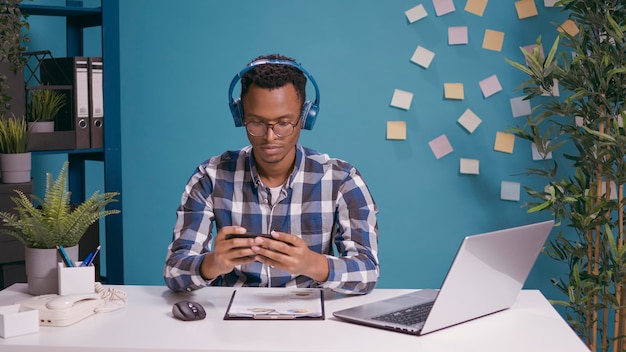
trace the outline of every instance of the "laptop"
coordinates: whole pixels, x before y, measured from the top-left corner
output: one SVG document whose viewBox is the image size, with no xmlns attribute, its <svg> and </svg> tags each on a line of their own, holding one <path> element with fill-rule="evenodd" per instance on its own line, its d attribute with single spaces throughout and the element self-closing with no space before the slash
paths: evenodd
<svg viewBox="0 0 626 352">
<path fill-rule="evenodd" d="M 415 335 L 423 335 L 481 317 L 510 308 L 515 301 L 525 282 L 554 224 L 553 220 L 536 223 L 470 236 L 464 238 L 440 289 L 424 289 L 395 297 L 334 312 L 334 316 L 343 321 Z"/>
</svg>

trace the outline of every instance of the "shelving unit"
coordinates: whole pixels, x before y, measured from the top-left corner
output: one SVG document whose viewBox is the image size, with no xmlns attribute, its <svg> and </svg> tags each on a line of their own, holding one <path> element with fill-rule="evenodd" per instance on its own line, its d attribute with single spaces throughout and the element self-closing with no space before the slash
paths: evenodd
<svg viewBox="0 0 626 352">
<path fill-rule="evenodd" d="M 119 192 L 118 201 L 112 206 L 122 211 L 121 143 L 120 128 L 120 113 L 119 46 L 119 0 L 101 0 L 101 7 L 95 8 L 82 7 L 82 1 L 66 0 L 66 6 L 56 6 L 21 4 L 20 9 L 31 16 L 54 16 L 66 18 L 67 57 L 83 56 L 83 29 L 91 27 L 102 26 L 102 54 L 104 65 L 103 75 L 104 93 L 104 148 L 43 151 L 34 151 L 33 155 L 58 154 L 67 154 L 69 163 L 69 187 L 72 193 L 72 203 L 78 203 L 85 199 L 85 161 L 98 161 L 104 163 L 104 192 Z M 122 213 L 104 218 L 106 231 L 105 235 L 106 275 L 102 280 L 110 284 L 124 284 L 123 261 L 123 211 Z"/>
</svg>

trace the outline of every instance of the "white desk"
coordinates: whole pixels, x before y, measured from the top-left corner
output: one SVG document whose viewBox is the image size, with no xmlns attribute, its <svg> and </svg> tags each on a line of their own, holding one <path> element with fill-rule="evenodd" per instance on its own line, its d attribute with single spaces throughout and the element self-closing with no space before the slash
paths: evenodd
<svg viewBox="0 0 626 352">
<path fill-rule="evenodd" d="M 511 309 L 420 337 L 366 327 L 338 321 L 332 316 L 332 312 L 343 308 L 405 293 L 413 290 L 378 289 L 366 296 L 347 297 L 331 294 L 326 295 L 326 321 L 224 321 L 223 316 L 233 289 L 213 287 L 205 288 L 189 294 L 172 293 L 165 286 L 112 286 L 128 292 L 128 305 L 124 310 L 97 314 L 68 327 L 40 327 L 39 333 L 0 339 L 0 351 L 44 351 L 48 352 L 91 351 L 263 351 L 436 351 L 524 352 L 559 351 L 575 352 L 589 351 L 539 291 L 524 289 Z M 207 311 L 207 318 L 201 321 L 183 322 L 171 317 L 171 306 L 181 299 L 190 299 L 201 303 Z M 0 292 L 0 305 L 8 305 L 26 297 L 26 284 L 16 284 Z"/>
</svg>

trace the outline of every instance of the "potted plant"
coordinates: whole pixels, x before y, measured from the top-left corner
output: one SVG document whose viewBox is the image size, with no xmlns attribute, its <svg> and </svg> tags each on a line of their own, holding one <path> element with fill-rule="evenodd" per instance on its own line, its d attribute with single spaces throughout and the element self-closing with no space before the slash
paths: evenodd
<svg viewBox="0 0 626 352">
<path fill-rule="evenodd" d="M 57 263 L 62 261 L 57 252 L 57 246 L 64 246 L 72 260 L 77 260 L 78 252 L 78 244 L 88 227 L 99 219 L 106 216 L 119 213 L 117 209 L 105 209 L 107 205 L 116 201 L 117 192 L 109 192 L 101 193 L 97 191 L 82 203 L 75 205 L 70 205 L 70 193 L 67 188 L 67 169 L 69 163 L 65 161 L 57 178 L 53 179 L 49 172 L 46 176 L 46 187 L 44 199 L 34 196 L 30 198 L 20 191 L 16 190 L 17 196 L 11 198 L 16 205 L 15 209 L 16 213 L 0 212 L 0 220 L 4 226 L 0 227 L 0 231 L 16 238 L 25 246 L 25 261 L 29 290 L 31 294 L 39 295 L 47 293 L 57 293 Z"/>
<path fill-rule="evenodd" d="M 23 45 L 31 41 L 28 34 L 23 32 L 24 29 L 29 30 L 29 24 L 27 20 L 28 15 L 22 13 L 19 6 L 23 0 L 2 0 L 0 3 L 0 115 L 6 115 L 11 112 L 18 116 L 23 115 L 24 97 L 24 84 L 23 69 L 27 60 L 24 55 L 27 48 Z"/>
<path fill-rule="evenodd" d="M 534 200 L 528 203 L 529 212 L 544 211 L 551 212 L 558 222 L 568 226 L 571 230 L 560 230 L 546 248 L 547 255 L 565 264 L 569 271 L 561 277 L 553 279 L 555 286 L 564 293 L 564 299 L 552 302 L 564 306 L 567 320 L 592 351 L 626 351 L 626 227 L 624 189 L 626 178 L 626 132 L 624 128 L 626 101 L 626 8 L 621 0 L 562 0 L 556 3 L 569 13 L 569 19 L 558 27 L 559 34 L 545 58 L 540 54 L 541 37 L 532 53 L 522 49 L 524 63 L 506 60 L 529 77 L 520 87 L 535 106 L 525 126 L 511 129 L 514 134 L 533 143 L 544 159 L 542 167 L 528 169 L 526 174 L 536 176 L 547 183 L 544 189 L 524 188 Z M 562 88 L 560 97 L 552 94 L 555 83 Z"/>
<path fill-rule="evenodd" d="M 0 174 L 2 183 L 22 183 L 29 182 L 31 178 L 31 154 L 27 149 L 28 142 L 30 135 L 30 131 L 24 118 L 18 118 L 14 116 L 6 118 L 0 117 Z"/>
<path fill-rule="evenodd" d="M 27 120 L 32 127 L 32 133 L 54 132 L 54 127 L 55 119 L 59 112 L 66 104 L 66 100 L 64 94 L 56 90 L 43 87 L 42 89 L 30 90 L 27 99 L 27 109 L 26 116 Z"/>
</svg>

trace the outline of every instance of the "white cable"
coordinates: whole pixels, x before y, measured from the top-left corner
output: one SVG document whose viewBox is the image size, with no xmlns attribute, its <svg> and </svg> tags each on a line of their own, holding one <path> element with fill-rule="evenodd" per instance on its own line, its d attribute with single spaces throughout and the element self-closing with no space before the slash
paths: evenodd
<svg viewBox="0 0 626 352">
<path fill-rule="evenodd" d="M 104 301 L 104 305 L 96 308 L 95 311 L 96 313 L 109 312 L 115 311 L 121 309 L 125 307 L 127 302 L 127 294 L 125 291 L 110 287 L 106 289 L 100 282 L 96 282 L 94 287 L 96 292 L 99 293 Z"/>
</svg>

